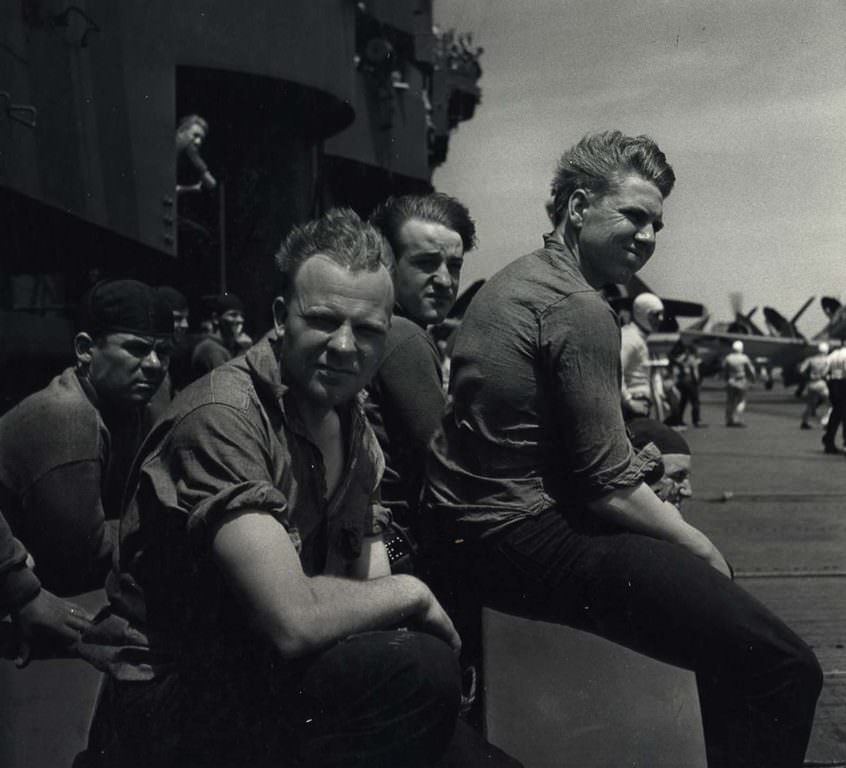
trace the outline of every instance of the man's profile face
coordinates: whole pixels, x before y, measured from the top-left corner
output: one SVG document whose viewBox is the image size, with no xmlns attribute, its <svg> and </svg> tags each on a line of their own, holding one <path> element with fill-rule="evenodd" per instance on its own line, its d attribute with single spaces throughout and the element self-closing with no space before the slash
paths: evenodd
<svg viewBox="0 0 846 768">
<path fill-rule="evenodd" d="M 680 508 L 684 500 L 692 495 L 692 489 L 690 480 L 691 466 L 691 456 L 687 454 L 676 454 L 669 453 L 661 455 L 664 465 L 664 476 L 651 487 L 662 500 L 667 501 Z"/>
<path fill-rule="evenodd" d="M 245 321 L 243 313 L 240 310 L 230 309 L 221 314 L 218 320 L 218 324 L 222 337 L 228 340 L 236 339 L 242 333 Z"/>
<path fill-rule="evenodd" d="M 613 283 L 624 284 L 645 265 L 654 252 L 656 234 L 662 227 L 663 199 L 658 186 L 636 174 L 629 174 L 617 180 L 605 195 L 588 194 L 582 210 L 582 223 L 578 233 L 578 246 L 582 271 L 592 288 L 600 288 Z"/>
<path fill-rule="evenodd" d="M 202 145 L 207 135 L 205 128 L 200 124 L 195 122 L 178 132 L 177 141 L 179 147 L 184 148 L 191 144 L 195 145 L 199 149 Z"/>
<path fill-rule="evenodd" d="M 663 320 L 664 316 L 663 310 L 652 310 L 647 315 L 647 320 L 650 331 L 654 332 L 658 331 Z"/>
<path fill-rule="evenodd" d="M 441 323 L 452 307 L 457 297 L 463 260 L 463 243 L 459 234 L 443 225 L 412 217 L 401 226 L 398 237 L 396 281 L 396 302 L 413 322 L 423 326 Z"/>
<path fill-rule="evenodd" d="M 183 341 L 186 337 L 189 329 L 189 312 L 186 308 L 182 310 L 173 310 L 172 312 L 174 324 L 174 341 L 179 342 Z"/>
<path fill-rule="evenodd" d="M 305 261 L 296 273 L 290 298 L 282 305 L 278 299 L 274 306 L 277 328 L 284 327 L 282 361 L 283 379 L 312 409 L 326 410 L 348 401 L 370 381 L 380 364 L 390 320 L 393 297 L 392 280 L 384 266 L 374 272 L 364 271 L 352 272 L 338 265 L 325 256 L 318 254 Z"/>
<path fill-rule="evenodd" d="M 173 344 L 170 338 L 161 338 L 124 333 L 109 333 L 92 347 L 88 378 L 100 398 L 109 405 L 146 405 L 161 384 L 167 371 Z"/>
</svg>

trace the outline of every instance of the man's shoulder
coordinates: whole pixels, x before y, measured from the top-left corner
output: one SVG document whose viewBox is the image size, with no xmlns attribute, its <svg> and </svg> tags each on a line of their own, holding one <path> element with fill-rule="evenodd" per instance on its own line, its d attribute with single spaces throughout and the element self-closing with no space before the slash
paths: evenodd
<svg viewBox="0 0 846 768">
<path fill-rule="evenodd" d="M 6 429 L 13 429 L 19 438 L 21 430 L 37 430 L 41 439 L 67 429 L 78 429 L 80 425 L 89 422 L 96 424 L 99 418 L 97 409 L 84 393 L 73 369 L 69 368 L 55 378 L 44 388 L 28 396 L 0 419 L 0 425 Z"/>
<path fill-rule="evenodd" d="M 398 348 L 415 346 L 421 349 L 430 349 L 436 353 L 435 347 L 430 335 L 422 328 L 412 321 L 404 317 L 395 315 L 392 320 L 391 327 L 387 335 L 384 354 L 385 359 Z"/>
<path fill-rule="evenodd" d="M 474 297 L 465 315 L 465 320 L 481 316 L 489 316 L 493 319 L 501 319 L 507 323 L 513 319 L 508 316 L 511 311 L 523 314 L 536 315 L 561 298 L 563 293 L 569 292 L 569 284 L 556 269 L 551 256 L 546 249 L 541 248 L 522 255 L 509 263 L 487 280 Z"/>
<path fill-rule="evenodd" d="M 226 359 L 231 358 L 231 354 L 225 345 L 222 340 L 210 334 L 199 340 L 194 347 L 192 353 L 192 361 L 203 360 L 210 358 L 217 358 L 226 357 Z"/>
<path fill-rule="evenodd" d="M 642 335 L 637 327 L 634 323 L 630 322 L 621 327 L 621 337 L 632 340 L 638 339 L 639 341 L 642 337 Z"/>
<path fill-rule="evenodd" d="M 518 258 L 507 265 L 490 280 L 492 289 L 503 297 L 542 313 L 554 305 L 575 296 L 581 297 L 586 302 L 600 305 L 604 303 L 598 293 L 588 285 L 584 277 L 573 262 L 565 253 L 547 247 L 534 250 Z M 487 285 L 481 289 L 480 293 L 486 289 Z"/>
<path fill-rule="evenodd" d="M 165 417 L 174 420 L 205 406 L 228 408 L 243 412 L 247 412 L 257 400 L 255 385 L 252 376 L 242 357 L 214 368 L 209 372 L 193 382 L 178 393 L 165 413 Z"/>
<path fill-rule="evenodd" d="M 428 337 L 425 330 L 409 319 L 400 315 L 395 314 L 392 318 L 391 325 L 387 335 L 387 344 L 397 344 L 405 341 L 410 338 L 419 337 Z"/>
<path fill-rule="evenodd" d="M 73 462 L 95 460 L 101 456 L 101 434 L 105 427 L 97 410 L 82 390 L 73 369 L 69 368 L 50 382 L 47 387 L 30 395 L 0 419 L 0 446 L 4 464 L 9 470 L 11 465 L 17 466 L 16 474 L 21 478 L 25 475 L 34 480 L 53 468 Z"/>
</svg>

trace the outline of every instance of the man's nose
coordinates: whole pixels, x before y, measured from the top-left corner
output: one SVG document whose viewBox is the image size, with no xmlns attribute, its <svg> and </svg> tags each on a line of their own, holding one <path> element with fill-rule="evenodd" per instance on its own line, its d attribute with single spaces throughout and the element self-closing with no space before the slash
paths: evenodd
<svg viewBox="0 0 846 768">
<path fill-rule="evenodd" d="M 692 496 L 692 488 L 691 484 L 689 480 L 685 480 L 680 484 L 679 491 L 679 495 L 683 497 L 688 497 L 688 498 Z"/>
<path fill-rule="evenodd" d="M 654 244 L 655 240 L 655 231 L 653 223 L 648 223 L 639 229 L 635 234 L 636 239 L 641 242 Z"/>
<path fill-rule="evenodd" d="M 163 368 L 166 364 L 163 359 L 159 355 L 155 349 L 151 349 L 147 355 L 142 359 L 142 367 L 147 368 Z"/>
<path fill-rule="evenodd" d="M 329 347 L 335 352 L 344 353 L 355 352 L 356 348 L 356 344 L 354 332 L 349 324 L 345 323 L 338 327 L 332 335 L 329 341 Z"/>
<path fill-rule="evenodd" d="M 446 263 L 442 262 L 434 274 L 434 279 L 435 283 L 442 287 L 451 288 L 452 286 L 452 276 Z"/>
</svg>

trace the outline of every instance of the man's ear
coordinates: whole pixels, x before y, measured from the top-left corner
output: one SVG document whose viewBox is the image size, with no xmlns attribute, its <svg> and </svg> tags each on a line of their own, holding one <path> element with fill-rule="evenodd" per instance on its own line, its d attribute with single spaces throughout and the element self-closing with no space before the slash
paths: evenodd
<svg viewBox="0 0 846 768">
<path fill-rule="evenodd" d="M 582 227 L 584 219 L 584 213 L 590 203 L 590 199 L 587 191 L 578 187 L 569 197 L 567 215 L 570 223 L 573 227 L 579 229 Z"/>
<path fill-rule="evenodd" d="M 79 332 L 74 338 L 74 351 L 77 362 L 81 365 L 86 366 L 90 364 L 95 343 L 91 335 L 85 332 Z"/>
<path fill-rule="evenodd" d="M 287 304 L 283 296 L 279 295 L 274 298 L 272 306 L 272 310 L 275 330 L 277 334 L 281 334 L 284 329 L 285 322 L 287 318 L 288 310 Z"/>
</svg>

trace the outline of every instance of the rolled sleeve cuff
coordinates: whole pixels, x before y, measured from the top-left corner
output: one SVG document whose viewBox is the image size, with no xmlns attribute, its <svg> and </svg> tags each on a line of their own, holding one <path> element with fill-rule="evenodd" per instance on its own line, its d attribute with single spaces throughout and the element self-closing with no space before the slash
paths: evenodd
<svg viewBox="0 0 846 768">
<path fill-rule="evenodd" d="M 206 498 L 195 506 L 189 518 L 187 528 L 189 536 L 198 545 L 208 544 L 222 521 L 232 514 L 248 511 L 269 513 L 287 529 L 299 554 L 301 542 L 296 531 L 289 526 L 288 499 L 269 481 L 246 481 L 226 488 Z"/>
<path fill-rule="evenodd" d="M 387 530 L 391 523 L 393 518 L 391 511 L 386 507 L 379 503 L 375 503 L 370 505 L 370 516 L 368 525 L 366 525 L 364 532 L 365 537 L 372 538 L 381 536 Z"/>
<path fill-rule="evenodd" d="M 653 482 L 663 474 L 663 461 L 660 451 L 654 443 L 648 443 L 644 448 L 634 454 L 626 470 L 618 475 L 609 485 L 608 490 L 613 490 L 632 487 L 636 486 L 643 482 Z"/>
<path fill-rule="evenodd" d="M 654 443 L 649 443 L 637 453 L 633 453 L 630 460 L 621 471 L 606 474 L 596 479 L 592 486 L 592 497 L 597 498 L 614 491 L 637 486 L 643 482 L 651 483 L 663 474 L 663 461 L 660 452 Z"/>
</svg>

